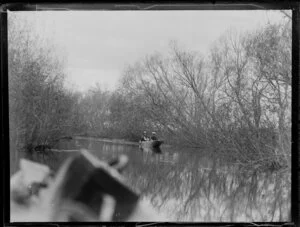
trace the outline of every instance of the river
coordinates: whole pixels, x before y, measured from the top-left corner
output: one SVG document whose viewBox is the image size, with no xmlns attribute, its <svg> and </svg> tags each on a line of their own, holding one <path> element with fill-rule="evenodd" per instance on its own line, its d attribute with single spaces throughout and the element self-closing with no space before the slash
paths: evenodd
<svg viewBox="0 0 300 227">
<path fill-rule="evenodd" d="M 247 222 L 290 221 L 291 193 L 291 175 L 288 171 L 272 172 L 260 172 L 243 170 L 221 158 L 214 157 L 201 150 L 173 148 L 162 144 L 162 154 L 145 153 L 139 150 L 138 146 L 99 141 L 92 139 L 81 138 L 68 141 L 63 141 L 55 148 L 60 149 L 77 149 L 84 148 L 89 150 L 102 160 L 110 160 L 121 154 L 129 156 L 129 163 L 123 173 L 131 185 L 141 191 L 142 199 L 150 203 L 161 213 L 168 217 L 169 221 L 223 222 Z M 66 158 L 77 152 L 54 152 L 48 155 L 36 155 L 33 159 L 46 164 L 56 170 Z"/>
</svg>

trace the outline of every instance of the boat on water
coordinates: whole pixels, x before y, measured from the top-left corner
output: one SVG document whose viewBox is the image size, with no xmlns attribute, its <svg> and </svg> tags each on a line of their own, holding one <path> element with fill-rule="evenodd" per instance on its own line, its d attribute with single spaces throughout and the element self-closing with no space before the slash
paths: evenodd
<svg viewBox="0 0 300 227">
<path fill-rule="evenodd" d="M 148 151 L 156 153 L 161 153 L 160 145 L 165 141 L 159 140 L 155 140 L 153 141 L 141 141 L 140 144 L 139 148 L 143 151 Z"/>
</svg>

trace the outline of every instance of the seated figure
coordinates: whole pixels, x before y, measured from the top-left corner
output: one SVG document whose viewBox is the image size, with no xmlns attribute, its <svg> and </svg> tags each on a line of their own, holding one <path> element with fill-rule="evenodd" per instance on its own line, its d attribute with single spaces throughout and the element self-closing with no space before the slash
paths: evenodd
<svg viewBox="0 0 300 227">
<path fill-rule="evenodd" d="M 156 134 L 156 132 L 152 132 L 151 138 L 150 139 L 154 141 L 157 140 L 158 140 Z"/>
<path fill-rule="evenodd" d="M 144 131 L 142 136 L 141 137 L 140 141 L 149 141 L 149 136 L 148 138 L 147 133 L 148 132 Z"/>
</svg>

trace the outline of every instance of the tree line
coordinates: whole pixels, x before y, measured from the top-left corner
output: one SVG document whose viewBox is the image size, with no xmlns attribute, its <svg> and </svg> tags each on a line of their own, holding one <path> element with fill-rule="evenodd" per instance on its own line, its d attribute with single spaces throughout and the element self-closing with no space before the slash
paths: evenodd
<svg viewBox="0 0 300 227">
<path fill-rule="evenodd" d="M 143 130 L 154 131 L 169 144 L 202 148 L 214 153 L 223 154 L 238 162 L 254 165 L 275 161 L 285 165 L 290 165 L 291 119 L 291 20 L 276 24 L 268 24 L 255 30 L 239 34 L 231 29 L 216 41 L 208 53 L 204 54 L 182 48 L 175 42 L 170 42 L 169 54 L 157 53 L 148 55 L 126 68 L 122 73 L 117 90 L 111 91 L 103 89 L 97 84 L 85 93 L 70 90 L 64 86 L 66 74 L 65 69 L 65 59 L 57 53 L 57 49 L 50 40 L 34 32 L 32 26 L 14 15 L 9 16 L 9 98 L 10 144 L 13 158 L 20 151 L 34 152 L 35 147 L 42 144 L 54 145 L 59 139 L 67 136 L 78 135 L 123 139 L 137 141 Z"/>
</svg>

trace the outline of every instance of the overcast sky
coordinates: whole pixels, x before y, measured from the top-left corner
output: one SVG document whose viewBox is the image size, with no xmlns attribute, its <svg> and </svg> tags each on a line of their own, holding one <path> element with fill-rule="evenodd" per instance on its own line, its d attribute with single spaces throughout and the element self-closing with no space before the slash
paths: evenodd
<svg viewBox="0 0 300 227">
<path fill-rule="evenodd" d="M 276 11 L 257 10 L 253 11 L 80 11 L 58 12 L 26 12 L 27 17 L 29 18 L 40 32 L 40 34 L 50 36 L 58 44 L 60 49 L 67 55 L 67 84 L 81 91 L 86 90 L 97 82 L 110 90 L 115 88 L 117 81 L 126 65 L 135 63 L 138 60 L 146 55 L 159 51 L 163 53 L 168 51 L 168 47 L 171 40 L 176 40 L 180 46 L 186 49 L 204 53 L 209 50 L 213 42 L 219 38 L 227 29 L 235 29 L 238 31 L 252 30 L 269 22 L 277 22 L 283 19 L 282 13 Z"/>
</svg>

